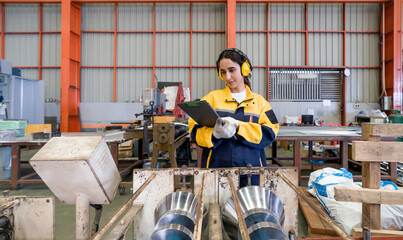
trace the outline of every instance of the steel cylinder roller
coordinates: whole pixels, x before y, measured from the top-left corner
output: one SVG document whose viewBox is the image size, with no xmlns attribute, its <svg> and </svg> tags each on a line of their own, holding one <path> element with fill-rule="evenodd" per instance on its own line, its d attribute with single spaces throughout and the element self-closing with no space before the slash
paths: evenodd
<svg viewBox="0 0 403 240">
<path fill-rule="evenodd" d="M 198 204 L 199 200 L 198 197 L 191 193 L 187 192 L 175 192 L 168 195 L 160 202 L 155 210 L 154 216 L 156 224 L 152 235 L 150 240 L 169 239 L 193 239 L 193 233 L 196 221 L 197 209 Z M 203 205 L 203 217 L 205 217 L 207 213 L 207 208 Z M 170 238 L 175 235 L 179 238 Z"/>
<path fill-rule="evenodd" d="M 237 193 L 240 205 L 251 240 L 270 239 L 287 239 L 286 233 L 281 229 L 284 222 L 284 208 L 279 198 L 271 191 L 265 188 L 258 186 L 250 186 L 239 189 Z M 224 228 L 231 239 L 241 239 L 239 231 L 237 215 L 235 210 L 233 198 L 231 196 L 224 205 L 223 216 Z"/>
</svg>

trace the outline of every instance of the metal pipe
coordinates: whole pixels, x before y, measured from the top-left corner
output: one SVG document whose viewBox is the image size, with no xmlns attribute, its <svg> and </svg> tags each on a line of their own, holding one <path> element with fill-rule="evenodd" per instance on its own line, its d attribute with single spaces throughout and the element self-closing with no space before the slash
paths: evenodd
<svg viewBox="0 0 403 240">
<path fill-rule="evenodd" d="M 203 174 L 202 179 L 202 183 L 200 192 L 199 197 L 198 205 L 197 208 L 196 223 L 193 236 L 194 238 L 192 239 L 197 240 L 201 240 L 202 229 L 203 215 L 204 215 L 203 212 L 204 203 L 203 205 L 204 193 L 204 188 L 205 174 Z"/>
<path fill-rule="evenodd" d="M 76 239 L 80 240 L 89 239 L 90 235 L 90 205 L 88 197 L 85 194 L 81 193 L 77 193 L 76 200 Z"/>
<path fill-rule="evenodd" d="M 92 237 L 93 240 L 96 240 L 101 239 L 101 238 L 109 229 L 114 223 L 124 212 L 132 203 L 139 195 L 148 185 L 155 177 L 157 175 L 154 173 L 150 175 L 150 176 L 141 186 L 132 196 L 114 215 L 105 225 L 99 232 Z"/>
<path fill-rule="evenodd" d="M 243 217 L 242 210 L 241 210 L 238 197 L 236 193 L 233 181 L 231 174 L 231 172 L 228 172 L 227 175 L 229 183 L 231 189 L 231 193 L 234 201 L 235 209 L 236 211 L 239 224 L 240 230 L 241 235 L 243 240 L 250 240 L 246 225 L 245 220 Z"/>
<path fill-rule="evenodd" d="M 0 212 L 4 211 L 5 210 L 14 206 L 14 205 L 19 203 L 19 199 L 16 199 L 8 203 L 4 204 L 0 206 Z"/>
<path fill-rule="evenodd" d="M 342 229 L 336 224 L 334 222 L 327 214 L 324 210 L 318 207 L 303 193 L 290 181 L 282 174 L 279 172 L 277 172 L 277 175 L 293 189 L 298 195 L 301 198 L 317 213 L 318 213 L 320 217 L 330 225 L 336 232 L 339 236 L 346 240 L 351 240 L 354 239 L 350 236 Z"/>
</svg>

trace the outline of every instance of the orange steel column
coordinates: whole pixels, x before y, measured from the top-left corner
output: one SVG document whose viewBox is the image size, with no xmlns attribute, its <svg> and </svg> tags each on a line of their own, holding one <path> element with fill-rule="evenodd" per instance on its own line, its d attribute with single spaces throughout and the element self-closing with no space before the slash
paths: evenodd
<svg viewBox="0 0 403 240">
<path fill-rule="evenodd" d="M 80 102 L 80 62 L 81 56 L 80 52 L 81 46 L 80 34 L 81 28 L 81 6 L 73 3 L 69 0 L 62 0 L 61 13 L 61 59 L 61 117 L 60 128 L 62 132 L 80 132 L 79 106 Z"/>
<path fill-rule="evenodd" d="M 235 48 L 236 46 L 236 0 L 227 0 L 227 47 L 230 48 Z"/>
<path fill-rule="evenodd" d="M 393 96 L 393 109 L 402 109 L 402 70 L 401 72 L 402 64 L 402 47 L 401 42 L 402 38 L 401 31 L 401 0 L 394 0 L 391 2 L 386 4 L 385 11 L 385 72 L 386 88 L 388 96 Z"/>
</svg>

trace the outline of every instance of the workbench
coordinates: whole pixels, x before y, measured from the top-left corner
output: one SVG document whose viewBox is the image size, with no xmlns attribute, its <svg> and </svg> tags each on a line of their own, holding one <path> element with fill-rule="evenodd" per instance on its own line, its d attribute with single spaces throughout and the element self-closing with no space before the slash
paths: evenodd
<svg viewBox="0 0 403 240">
<path fill-rule="evenodd" d="M 42 146 L 47 143 L 48 139 L 33 139 L 30 137 L 17 137 L 16 140 L 0 141 L 0 146 L 10 146 L 12 159 L 11 166 L 11 175 L 10 179 L 0 180 L 0 184 L 10 184 L 10 190 L 18 190 L 20 184 L 34 184 L 43 183 L 42 179 L 31 179 L 37 175 L 35 172 L 21 177 L 21 164 L 23 164 L 21 161 L 21 147 L 32 146 Z M 61 135 L 62 137 L 99 136 L 104 136 L 105 140 L 109 147 L 113 158 L 116 164 L 118 160 L 118 145 L 123 139 L 123 132 L 111 133 L 80 132 L 73 133 L 62 133 Z"/>
<path fill-rule="evenodd" d="M 301 170 L 307 167 L 311 168 L 312 164 L 302 164 L 300 160 L 322 160 L 326 163 L 314 165 L 320 168 L 331 166 L 335 167 L 335 164 L 330 165 L 325 162 L 328 161 L 338 161 L 337 166 L 342 167 L 348 170 L 349 162 L 353 161 L 348 159 L 348 143 L 354 141 L 361 141 L 361 127 L 281 127 L 275 141 L 272 144 L 272 156 L 267 160 L 272 160 L 273 164 L 276 164 L 280 166 L 285 166 L 283 160 L 293 160 L 293 166 L 297 167 L 299 174 L 299 180 L 305 180 L 309 179 L 309 176 L 301 176 Z M 313 157 L 312 143 L 319 141 L 334 141 L 340 143 L 340 157 Z M 293 142 L 293 157 L 291 158 L 278 157 L 277 152 L 277 141 L 289 141 Z M 389 168 L 389 175 L 383 175 L 382 179 L 396 181 L 397 177 L 397 163 L 390 163 Z M 301 142 L 308 142 L 309 144 L 308 157 L 301 157 Z M 386 136 L 381 138 L 382 141 L 396 141 L 396 137 L 390 137 Z M 354 180 L 359 180 L 362 176 L 354 176 Z"/>
</svg>

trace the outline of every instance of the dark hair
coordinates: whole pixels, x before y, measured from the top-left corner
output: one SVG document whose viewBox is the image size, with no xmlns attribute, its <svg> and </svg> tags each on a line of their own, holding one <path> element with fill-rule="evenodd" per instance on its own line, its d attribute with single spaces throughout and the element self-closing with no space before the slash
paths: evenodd
<svg viewBox="0 0 403 240">
<path fill-rule="evenodd" d="M 216 62 L 216 68 L 219 75 L 219 64 L 222 59 L 226 58 L 231 60 L 234 62 L 238 63 L 241 69 L 242 64 L 246 61 L 246 59 L 235 51 L 231 50 L 224 50 L 219 56 L 219 57 Z M 244 78 L 244 84 L 245 84 L 251 89 L 250 79 L 249 79 L 251 75 L 250 74 L 247 76 L 243 76 Z M 238 51 L 240 51 L 239 49 Z"/>
</svg>

